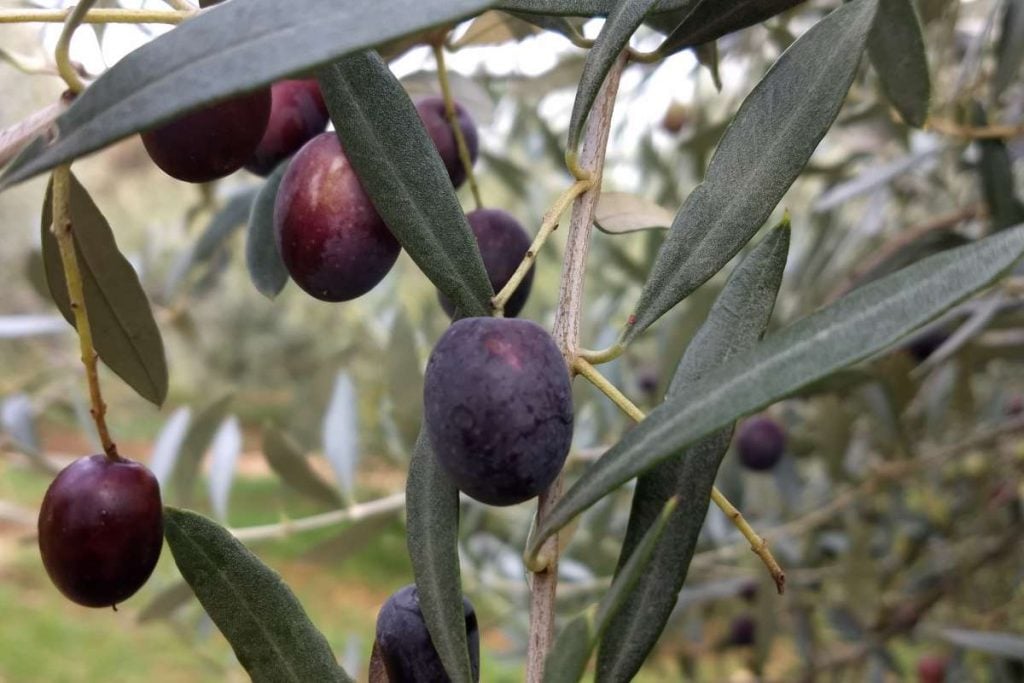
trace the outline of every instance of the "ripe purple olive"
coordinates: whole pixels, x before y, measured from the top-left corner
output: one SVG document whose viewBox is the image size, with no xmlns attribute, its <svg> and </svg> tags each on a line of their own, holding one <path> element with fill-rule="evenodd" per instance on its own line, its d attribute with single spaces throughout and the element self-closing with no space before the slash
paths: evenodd
<svg viewBox="0 0 1024 683">
<path fill-rule="evenodd" d="M 561 469 L 572 441 L 573 414 L 570 382 L 564 359 L 550 335 L 535 322 L 500 318 L 468 318 L 455 322 L 441 338 L 432 353 L 426 370 L 424 392 L 425 422 L 429 438 L 438 461 L 461 491 L 477 500 L 492 505 L 512 505 L 533 498 L 549 487 Z"/>
<path fill-rule="evenodd" d="M 443 98 L 434 96 L 425 98 L 417 102 L 416 108 L 430 137 L 434 143 L 453 184 L 457 188 L 465 182 L 467 173 L 461 161 L 455 135 L 447 117 Z M 456 114 L 471 160 L 475 163 L 479 150 L 479 143 L 476 125 L 467 111 L 460 104 L 455 103 Z"/>
<path fill-rule="evenodd" d="M 256 175 L 266 176 L 282 161 L 302 147 L 308 141 L 325 130 L 328 120 L 328 111 L 316 79 L 284 80 L 273 84 L 271 88 L 272 105 L 265 131 L 254 153 L 245 167 Z"/>
<path fill-rule="evenodd" d="M 284 263 L 293 280 L 310 295 L 325 301 L 346 301 L 365 294 L 378 284 L 392 268 L 400 252 L 400 245 L 377 212 L 345 155 L 337 137 L 332 131 L 313 137 L 293 158 L 282 179 L 275 202 L 274 221 L 276 239 Z"/>
<path fill-rule="evenodd" d="M 917 668 L 918 679 L 920 683 L 945 683 L 947 676 L 948 660 L 944 657 L 933 655 L 921 657 L 918 663 Z"/>
<path fill-rule="evenodd" d="M 730 626 L 729 634 L 726 641 L 726 645 L 736 647 L 748 647 L 754 645 L 756 633 L 756 625 L 754 620 L 748 616 L 739 616 L 733 620 Z"/>
<path fill-rule="evenodd" d="M 445 682 L 450 680 L 430 637 L 419 603 L 417 587 L 409 585 L 397 591 L 387 600 L 378 613 L 376 628 L 376 644 L 388 676 L 389 683 Z M 479 635 L 476 615 L 471 603 L 463 596 L 464 617 L 474 682 L 479 680 Z"/>
<path fill-rule="evenodd" d="M 917 363 L 921 363 L 927 359 L 945 343 L 950 335 L 944 330 L 933 330 L 914 337 L 906 344 L 905 349 Z"/>
<path fill-rule="evenodd" d="M 196 183 L 208 182 L 229 175 L 242 167 L 252 156 L 265 132 L 271 111 L 271 94 L 269 89 L 263 89 L 191 112 L 169 123 L 141 134 L 142 141 L 151 158 L 165 173 L 179 180 Z"/>
<path fill-rule="evenodd" d="M 737 444 L 740 461 L 747 468 L 754 471 L 767 471 L 776 466 L 784 453 L 786 444 L 786 436 L 781 426 L 774 420 L 765 416 L 759 416 L 747 420 L 742 423 L 738 431 Z"/>
<path fill-rule="evenodd" d="M 510 279 L 529 249 L 531 240 L 524 228 L 507 212 L 495 209 L 478 209 L 466 215 L 476 241 L 494 293 L 500 291 Z M 505 317 L 515 317 L 522 309 L 529 295 L 535 273 L 532 266 L 505 305 L 504 312 Z M 439 293 L 439 300 L 442 307 L 450 317 L 454 317 L 455 307 L 447 297 Z"/>
<path fill-rule="evenodd" d="M 142 464 L 128 460 L 112 460 L 103 454 L 78 459 L 59 473 L 47 490 L 40 511 L 38 525 L 38 540 L 43 563 L 53 583 L 70 600 L 87 607 L 108 607 L 124 601 L 135 593 L 149 578 L 160 556 L 163 540 L 163 519 L 159 485 L 153 474 Z"/>
</svg>

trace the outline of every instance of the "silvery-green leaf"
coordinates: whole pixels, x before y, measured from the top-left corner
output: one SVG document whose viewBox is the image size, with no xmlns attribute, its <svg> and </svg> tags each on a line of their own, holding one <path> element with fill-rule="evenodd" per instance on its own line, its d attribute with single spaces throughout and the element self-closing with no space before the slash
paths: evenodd
<svg viewBox="0 0 1024 683">
<path fill-rule="evenodd" d="M 324 453 L 331 466 L 343 496 L 350 501 L 354 501 L 355 479 L 355 471 L 359 456 L 357 395 L 352 380 L 346 372 L 340 372 L 337 376 L 330 400 L 324 416 L 322 428 Z"/>
<path fill-rule="evenodd" d="M 760 228 L 807 163 L 818 144 L 835 120 L 858 68 L 868 34 L 874 19 L 878 0 L 857 0 L 843 5 L 815 25 L 790 46 L 745 100 L 721 139 L 702 184 L 692 192 L 678 213 L 622 337 L 626 344 L 720 270 Z"/>
<path fill-rule="evenodd" d="M 791 325 L 768 338 L 748 352 L 740 353 L 690 386 L 685 394 L 668 399 L 585 471 L 579 480 L 568 490 L 533 537 L 527 553 L 534 554 L 544 540 L 609 492 L 703 437 L 814 382 L 885 349 L 957 303 L 992 283 L 1018 261 L 1024 249 L 1024 227 L 1019 226 L 972 244 L 936 255 L 851 293 L 826 308 Z"/>
<path fill-rule="evenodd" d="M 229 496 L 235 473 L 236 464 L 242 448 L 242 434 L 237 417 L 229 416 L 221 424 L 214 436 L 210 447 L 211 459 L 208 483 L 211 503 L 215 516 L 223 522 L 227 519 Z"/>
</svg>

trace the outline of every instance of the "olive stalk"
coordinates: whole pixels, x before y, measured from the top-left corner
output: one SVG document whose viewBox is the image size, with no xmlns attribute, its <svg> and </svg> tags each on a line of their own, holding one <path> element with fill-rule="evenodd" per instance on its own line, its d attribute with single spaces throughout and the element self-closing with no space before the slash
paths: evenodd
<svg viewBox="0 0 1024 683">
<path fill-rule="evenodd" d="M 757 554 L 768 570 L 780 595 L 784 592 L 785 574 L 769 549 L 766 539 L 755 531 L 736 507 L 713 485 L 711 493 L 711 500 L 731 521 L 749 543 L 752 551 Z M 610 399 L 625 413 L 636 422 L 641 422 L 647 415 L 585 359 L 577 357 L 574 363 L 574 368 L 578 374 L 583 376 Z"/>
<path fill-rule="evenodd" d="M 564 357 L 570 374 L 578 350 L 580 322 L 587 257 L 600 186 L 614 105 L 621 75 L 627 61 L 627 55 L 623 52 L 614 62 L 596 99 L 583 138 L 580 154 L 575 160 L 585 177 L 577 179 L 586 182 L 585 189 L 574 199 L 562 268 L 559 298 L 552 335 Z M 559 547 L 557 534 L 553 534 L 542 545 L 536 558 L 530 558 L 530 619 L 527 661 L 527 683 L 542 683 L 546 658 L 554 643 L 555 607 Z M 538 527 L 551 512 L 562 494 L 563 478 L 560 473 L 549 489 L 539 496 L 536 520 Z"/>
<path fill-rule="evenodd" d="M 439 84 L 441 89 L 447 118 L 455 139 L 460 161 L 465 169 L 468 182 L 477 209 L 483 209 L 483 203 L 473 169 L 473 162 L 459 120 L 451 90 L 445 59 L 443 42 L 438 42 L 433 45 Z"/>
<path fill-rule="evenodd" d="M 107 456 L 115 461 L 121 459 L 111 438 L 105 419 L 106 407 L 102 397 L 99 381 L 97 362 L 98 358 L 93 345 L 92 334 L 85 301 L 83 281 L 77 258 L 70 208 L 70 185 L 71 181 L 70 164 L 57 166 L 52 175 L 53 224 L 50 228 L 57 241 L 65 278 L 67 283 L 69 300 L 79 340 L 81 359 L 86 371 L 91 404 L 90 413 L 95 423 L 102 446 Z"/>
<path fill-rule="evenodd" d="M 102 8 L 87 11 L 81 19 L 81 23 L 92 24 L 118 23 L 135 24 L 155 23 L 160 24 L 177 24 L 194 15 L 198 11 L 132 9 L 114 8 Z M 0 9 L 0 24 L 19 23 L 64 23 L 70 15 L 79 5 L 71 8 L 54 10 L 32 9 Z"/>
<path fill-rule="evenodd" d="M 58 73 L 68 86 L 68 90 L 73 94 L 77 94 L 84 90 L 85 86 L 80 77 L 78 71 L 70 60 L 70 43 L 74 33 L 88 13 L 95 0 L 82 0 L 72 7 L 66 18 L 63 29 L 56 45 L 54 54 Z"/>
<path fill-rule="evenodd" d="M 558 197 L 545 215 L 539 230 L 524 257 L 510 278 L 502 288 L 492 299 L 492 307 L 496 315 L 501 315 L 508 301 L 518 288 L 535 261 L 540 250 L 553 232 L 557 229 L 560 216 L 578 196 L 590 188 L 592 183 L 588 180 L 581 180 L 576 182 Z"/>
</svg>

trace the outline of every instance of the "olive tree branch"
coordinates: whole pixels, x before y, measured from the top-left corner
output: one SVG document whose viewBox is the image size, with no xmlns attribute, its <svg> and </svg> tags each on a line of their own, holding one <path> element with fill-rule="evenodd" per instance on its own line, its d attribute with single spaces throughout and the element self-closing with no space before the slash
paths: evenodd
<svg viewBox="0 0 1024 683">
<path fill-rule="evenodd" d="M 558 197 L 543 218 L 542 223 L 538 232 L 519 265 L 502 289 L 492 299 L 492 308 L 496 314 L 502 313 L 507 303 L 529 271 L 535 261 L 540 250 L 550 236 L 558 228 L 558 221 L 561 215 L 577 197 L 590 188 L 592 184 L 589 180 L 577 181 Z"/>
<path fill-rule="evenodd" d="M 736 527 L 748 542 L 752 551 L 758 556 L 767 568 L 780 594 L 784 593 L 785 581 L 785 574 L 769 549 L 766 539 L 755 531 L 736 507 L 713 485 L 711 493 L 711 499 Z M 586 360 L 578 356 L 574 363 L 574 368 L 578 374 L 583 376 L 617 405 L 625 413 L 636 422 L 640 422 L 646 417 L 642 410 L 633 403 Z"/>
<path fill-rule="evenodd" d="M 21 121 L 7 128 L 0 131 L 0 167 L 4 166 L 20 152 L 28 143 L 41 134 L 52 132 L 51 127 L 57 118 L 67 107 L 73 97 L 69 92 L 61 100 L 42 109 L 30 115 Z"/>
<path fill-rule="evenodd" d="M 229 530 L 239 541 L 249 542 L 284 538 L 293 533 L 317 530 L 348 522 L 355 522 L 395 513 L 405 507 L 405 495 L 403 491 L 372 501 L 351 505 L 344 508 L 295 520 L 286 520 L 278 523 L 245 527 Z"/>
<path fill-rule="evenodd" d="M 436 42 L 433 46 L 433 51 L 435 58 L 439 83 L 442 93 L 447 118 L 455 139 L 460 161 L 465 171 L 469 186 L 477 209 L 483 208 L 483 204 L 473 168 L 473 163 L 457 113 L 445 61 L 443 42 Z"/>
<path fill-rule="evenodd" d="M 78 264 L 70 208 L 70 185 L 71 181 L 70 164 L 57 166 L 52 175 L 52 206 L 53 221 L 51 230 L 57 241 L 64 273 L 67 284 L 69 300 L 79 340 L 81 360 L 85 367 L 91 403 L 90 412 L 96 425 L 98 435 L 107 456 L 114 460 L 120 459 L 115 445 L 110 436 L 105 419 L 106 408 L 100 389 L 97 364 L 97 355 L 94 348 L 84 295 L 83 279 Z"/>
<path fill-rule="evenodd" d="M 552 335 L 567 363 L 567 371 L 571 372 L 578 349 L 579 332 L 586 263 L 595 210 L 600 191 L 600 183 L 614 105 L 621 75 L 628 57 L 623 52 L 613 64 L 597 97 L 585 132 L 578 162 L 580 169 L 585 172 L 587 184 L 584 191 L 574 199 L 561 277 L 559 300 Z M 554 636 L 558 554 L 558 534 L 553 534 L 541 547 L 535 562 L 531 562 L 530 605 L 530 622 L 527 661 L 527 683 L 539 683 L 543 680 L 545 660 L 553 644 Z M 560 497 L 563 483 L 561 473 L 548 490 L 541 494 L 538 501 L 537 520 L 538 526 L 548 516 Z"/>
<path fill-rule="evenodd" d="M 183 11 L 175 10 L 146 10 L 140 9 L 104 8 L 87 11 L 81 19 L 81 23 L 92 24 L 117 23 L 140 24 L 148 23 L 177 24 L 194 15 L 198 10 Z M 0 9 L 0 24 L 13 23 L 64 23 L 77 6 L 72 8 L 55 10 L 21 9 Z"/>
</svg>

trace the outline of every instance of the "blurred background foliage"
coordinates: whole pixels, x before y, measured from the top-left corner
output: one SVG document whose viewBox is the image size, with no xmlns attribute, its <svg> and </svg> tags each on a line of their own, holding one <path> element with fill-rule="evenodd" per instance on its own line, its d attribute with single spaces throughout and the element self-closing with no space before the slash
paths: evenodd
<svg viewBox="0 0 1024 683">
<path fill-rule="evenodd" d="M 834 671 L 837 680 L 911 680 L 922 656 L 944 660 L 950 680 L 1024 681 L 1024 438 L 1024 325 L 1020 281 L 1015 279 L 941 318 L 921 340 L 873 359 L 768 410 L 788 431 L 787 455 L 769 475 L 746 472 L 729 455 L 717 484 L 770 541 L 790 580 L 781 598 L 727 519 L 712 508 L 685 589 L 643 680 L 803 680 Z M 167 403 L 157 411 L 107 371 L 103 376 L 113 432 L 124 453 L 150 463 L 165 485 L 166 500 L 205 510 L 233 528 L 279 524 L 250 540 L 263 559 L 283 574 L 351 671 L 365 671 L 377 608 L 390 592 L 411 580 L 400 506 L 358 521 L 289 534 L 279 523 L 399 493 L 421 413 L 422 367 L 448 322 L 429 283 L 405 255 L 379 288 L 341 306 L 318 303 L 290 284 L 274 302 L 256 292 L 244 267 L 245 211 L 225 230 L 209 231 L 216 216 L 250 200 L 260 181 L 246 172 L 198 189 L 161 175 L 134 137 L 75 166 L 144 282 L 166 345 L 171 382 Z M 1024 9 L 1018 0 L 919 0 L 933 81 L 932 125 L 923 132 L 903 126 L 884 98 L 866 59 L 839 119 L 779 208 L 792 214 L 794 242 L 772 328 L 795 321 L 865 281 L 1024 219 L 1024 83 Z M 4 235 L 0 266 L 7 275 L 0 313 L 0 681 L 242 680 L 230 649 L 185 588 L 165 552 L 156 577 L 116 614 L 87 614 L 62 599 L 45 578 L 34 543 L 35 511 L 55 467 L 95 450 L 74 337 L 49 300 L 39 256 L 39 214 L 46 181 L 36 179 L 0 196 Z M 643 227 L 663 226 L 697 183 L 731 114 L 780 52 L 836 2 L 813 0 L 764 23 L 654 65 L 633 64 L 625 74 L 613 125 L 603 189 L 643 197 Z M 563 163 L 564 137 L 584 54 L 563 38 L 497 12 L 456 29 L 449 61 L 456 95 L 481 126 L 482 152 L 476 171 L 486 205 L 506 209 L 534 231 L 551 200 L 570 182 Z M 527 594 L 521 557 L 533 506 L 499 509 L 465 501 L 462 522 L 464 580 L 481 618 L 484 681 L 520 680 L 525 647 Z M 608 346 L 634 303 L 665 231 L 652 229 L 620 234 L 594 233 L 582 339 L 592 348 Z M 658 404 L 680 356 L 724 281 L 728 267 L 650 330 L 605 373 L 643 408 Z M 631 496 L 628 486 L 582 516 L 561 566 L 560 611 L 568 617 L 600 596 L 614 570 Z M 583 382 L 576 384 L 576 425 L 570 477 L 630 427 L 612 403 Z M 55 100 L 62 86 L 52 75 L 27 76 L 0 60 L 0 123 L 8 125 Z M 118 26 L 78 31 L 73 53 L 93 73 L 148 37 L 152 30 Z M 558 234 L 540 256 L 532 295 L 522 315 L 550 327 L 558 289 L 561 244 Z M 45 61 L 58 29 L 1 26 L 2 55 Z M 414 47 L 391 61 L 414 97 L 438 91 L 430 50 Z M 971 141 L 962 130 L 987 123 L 1016 126 L 1017 137 Z M 640 50 L 656 47 L 659 36 L 645 27 L 632 42 Z M 592 38 L 601 21 L 581 26 Z"/>
</svg>

